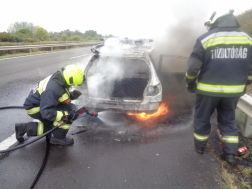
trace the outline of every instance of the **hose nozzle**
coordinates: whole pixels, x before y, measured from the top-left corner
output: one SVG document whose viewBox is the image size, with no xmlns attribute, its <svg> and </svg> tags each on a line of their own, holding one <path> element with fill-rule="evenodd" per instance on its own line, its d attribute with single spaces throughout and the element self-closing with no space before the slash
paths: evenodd
<svg viewBox="0 0 252 189">
<path fill-rule="evenodd" d="M 92 112 L 90 113 L 87 109 L 86 114 L 91 116 L 96 117 L 98 116 L 98 113 L 96 112 Z"/>
</svg>

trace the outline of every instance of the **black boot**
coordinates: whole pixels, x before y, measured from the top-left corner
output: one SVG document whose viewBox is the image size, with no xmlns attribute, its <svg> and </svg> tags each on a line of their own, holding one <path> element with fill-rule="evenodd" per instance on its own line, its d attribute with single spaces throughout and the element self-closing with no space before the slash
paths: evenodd
<svg viewBox="0 0 252 189">
<path fill-rule="evenodd" d="M 204 153 L 204 147 L 196 147 L 196 146 L 195 144 L 195 149 L 197 153 L 202 154 Z"/>
<path fill-rule="evenodd" d="M 24 135 L 27 131 L 27 123 L 16 123 L 15 126 L 16 135 L 16 139 L 21 143 L 24 141 L 24 137 L 23 137 Z"/>
<path fill-rule="evenodd" d="M 59 145 L 70 145 L 74 143 L 74 139 L 69 137 L 63 138 L 64 139 L 56 138 L 52 136 L 50 139 L 50 144 Z"/>
<path fill-rule="evenodd" d="M 235 162 L 235 158 L 234 154 L 223 154 L 222 157 L 222 159 L 226 161 L 230 164 L 236 163 Z"/>
</svg>

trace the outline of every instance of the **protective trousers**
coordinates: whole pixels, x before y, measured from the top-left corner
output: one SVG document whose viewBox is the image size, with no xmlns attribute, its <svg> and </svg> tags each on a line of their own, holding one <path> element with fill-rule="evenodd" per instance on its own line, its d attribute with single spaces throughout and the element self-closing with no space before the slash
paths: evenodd
<svg viewBox="0 0 252 189">
<path fill-rule="evenodd" d="M 238 129 L 237 125 L 235 121 L 235 111 L 239 98 L 240 97 L 218 97 L 208 96 L 197 94 L 196 97 L 195 109 L 194 126 L 194 142 L 196 147 L 201 148 L 206 146 L 209 136 L 211 130 L 211 126 L 210 119 L 215 109 L 217 109 L 217 117 L 218 127 L 222 136 L 223 154 L 236 154 L 238 149 L 239 142 L 238 135 Z"/>
<path fill-rule="evenodd" d="M 27 127 L 27 136 L 37 136 L 41 135 L 51 129 L 56 125 L 54 121 L 50 121 L 42 118 L 42 115 L 39 113 L 41 112 L 38 112 L 34 114 L 27 114 L 31 117 L 37 120 L 39 120 L 39 122 L 28 122 Z M 56 138 L 65 138 L 67 133 L 69 130 L 72 123 L 73 122 L 67 122 L 66 124 L 61 126 L 57 129 L 52 132 L 52 135 Z M 57 109 L 59 111 L 66 111 L 74 109 L 76 109 L 75 105 L 71 103 L 69 104 L 63 104 L 58 106 Z"/>
</svg>

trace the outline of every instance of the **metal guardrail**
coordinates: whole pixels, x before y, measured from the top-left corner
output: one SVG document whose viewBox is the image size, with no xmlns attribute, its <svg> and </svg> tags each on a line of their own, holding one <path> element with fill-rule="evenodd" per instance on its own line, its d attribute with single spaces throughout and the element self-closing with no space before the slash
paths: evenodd
<svg viewBox="0 0 252 189">
<path fill-rule="evenodd" d="M 243 135 L 243 136 L 247 137 L 251 135 L 252 135 L 252 97 L 246 94 L 242 96 L 241 96 L 238 102 L 237 106 L 240 110 L 246 114 L 245 121 L 242 133 Z"/>
<path fill-rule="evenodd" d="M 30 52 L 32 52 L 31 48 L 32 49 L 37 48 L 46 48 L 50 47 L 52 52 L 53 50 L 53 48 L 56 47 L 66 47 L 66 49 L 71 46 L 91 46 L 101 43 L 99 42 L 85 42 L 81 43 L 65 43 L 53 44 L 49 44 L 33 45 L 28 45 L 12 46 L 0 46 L 0 51 L 12 50 L 29 49 L 30 49 Z"/>
</svg>

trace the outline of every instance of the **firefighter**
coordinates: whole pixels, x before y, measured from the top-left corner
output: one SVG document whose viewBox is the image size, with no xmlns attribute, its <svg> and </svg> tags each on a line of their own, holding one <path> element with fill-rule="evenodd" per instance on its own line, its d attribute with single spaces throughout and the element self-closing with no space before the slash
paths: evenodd
<svg viewBox="0 0 252 189">
<path fill-rule="evenodd" d="M 217 114 L 218 127 L 222 136 L 223 151 L 222 158 L 231 164 L 235 162 L 234 156 L 237 152 L 239 143 L 238 132 L 238 128 L 235 119 L 235 111 L 239 97 L 245 93 L 246 85 L 251 84 L 252 78 L 252 40 L 249 35 L 238 29 L 240 26 L 233 14 L 234 10 L 231 10 L 225 14 L 219 14 L 214 12 L 210 18 L 205 24 L 209 31 L 198 38 L 188 61 L 188 66 L 186 76 L 187 90 L 191 93 L 196 93 L 195 111 L 194 120 L 194 142 L 196 151 L 200 154 L 203 154 L 208 140 L 210 131 L 211 129 L 210 118 L 216 108 Z M 198 80 L 196 85 L 197 78 Z"/>
<path fill-rule="evenodd" d="M 55 126 L 62 120 L 63 116 L 67 115 L 67 120 L 66 124 L 59 127 L 59 128 L 52 132 L 50 140 L 50 144 L 62 145 L 66 145 L 73 144 L 74 142 L 73 138 L 65 137 L 73 121 L 77 119 L 78 115 L 74 110 L 77 107 L 70 101 L 76 99 L 82 94 L 80 91 L 76 90 L 69 92 L 69 88 L 74 85 L 80 85 L 84 80 L 84 74 L 82 70 L 78 67 L 74 65 L 68 65 L 38 83 L 30 92 L 24 103 L 24 106 L 29 116 L 39 121 L 40 122 L 17 123 L 15 124 L 16 138 L 21 144 L 24 140 L 24 134 L 27 133 L 27 136 L 37 136 L 41 135 Z"/>
</svg>

